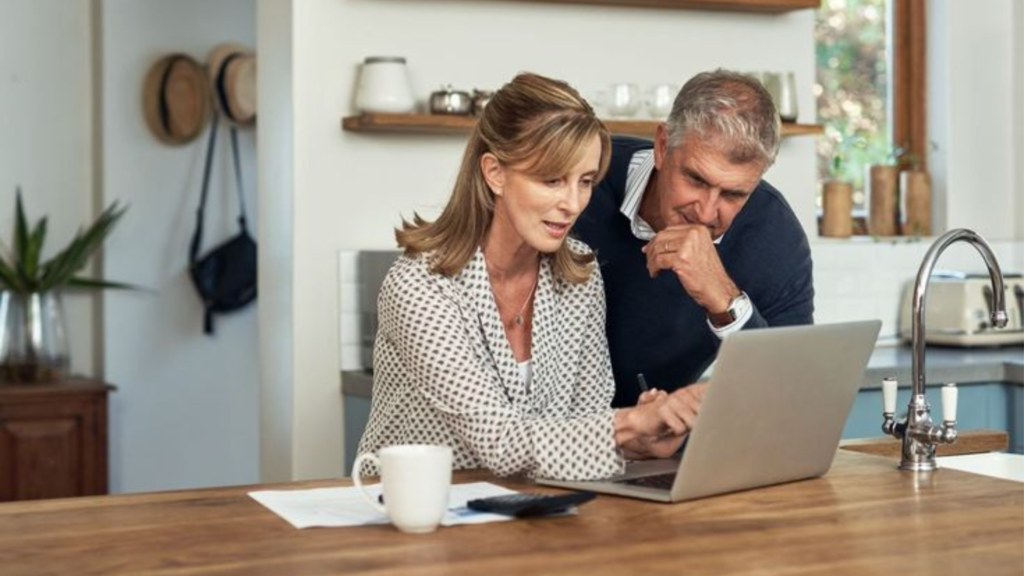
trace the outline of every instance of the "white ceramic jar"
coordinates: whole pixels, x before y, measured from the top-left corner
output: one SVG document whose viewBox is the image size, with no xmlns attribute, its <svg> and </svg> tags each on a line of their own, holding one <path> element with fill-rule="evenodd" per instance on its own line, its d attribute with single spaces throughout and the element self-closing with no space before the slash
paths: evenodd
<svg viewBox="0 0 1024 576">
<path fill-rule="evenodd" d="M 389 56 L 373 56 L 365 58 L 356 92 L 356 106 L 360 112 L 395 113 L 410 113 L 415 111 L 416 103 L 408 77 L 405 58 Z"/>
</svg>

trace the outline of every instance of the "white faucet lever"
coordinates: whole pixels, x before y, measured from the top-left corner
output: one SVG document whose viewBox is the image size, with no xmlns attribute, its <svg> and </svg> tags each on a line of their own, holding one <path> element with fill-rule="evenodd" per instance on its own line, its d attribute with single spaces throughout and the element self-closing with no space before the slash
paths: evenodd
<svg viewBox="0 0 1024 576">
<path fill-rule="evenodd" d="M 941 394 L 943 420 L 946 422 L 956 422 L 958 391 L 955 383 L 949 383 L 942 387 Z"/>
<path fill-rule="evenodd" d="M 887 377 L 883 379 L 882 387 L 883 397 L 883 413 L 890 414 L 895 413 L 897 398 L 897 380 L 891 377 Z"/>
</svg>

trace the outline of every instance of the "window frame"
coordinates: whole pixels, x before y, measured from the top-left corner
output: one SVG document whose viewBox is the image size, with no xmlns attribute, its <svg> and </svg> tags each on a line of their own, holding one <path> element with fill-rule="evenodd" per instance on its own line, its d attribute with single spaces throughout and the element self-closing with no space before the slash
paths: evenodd
<svg viewBox="0 0 1024 576">
<path fill-rule="evenodd" d="M 928 157 L 927 115 L 926 4 L 926 0 L 892 0 L 891 27 L 892 65 L 893 88 L 892 93 L 892 147 L 904 149 L 900 165 L 907 166 L 911 158 L 915 159 L 922 169 L 926 169 Z"/>
</svg>

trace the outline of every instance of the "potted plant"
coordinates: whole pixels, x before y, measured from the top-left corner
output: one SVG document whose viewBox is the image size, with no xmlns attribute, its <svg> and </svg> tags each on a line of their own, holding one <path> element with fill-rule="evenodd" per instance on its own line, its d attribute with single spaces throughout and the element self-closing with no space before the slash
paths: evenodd
<svg viewBox="0 0 1024 576">
<path fill-rule="evenodd" d="M 127 210 L 116 202 L 109 207 L 85 230 L 80 230 L 66 247 L 48 260 L 42 261 L 43 248 L 47 233 L 47 218 L 41 218 L 31 229 L 26 218 L 19 188 L 16 198 L 13 244 L 9 247 L 0 245 L 4 249 L 0 253 L 0 381 L 15 382 L 57 381 L 63 378 L 69 365 L 68 351 L 64 325 L 62 294 L 67 289 L 131 288 L 126 284 L 84 278 L 78 275 Z"/>
<path fill-rule="evenodd" d="M 901 234 L 914 237 L 929 236 L 931 232 L 931 178 L 921 154 L 905 150 L 899 157 L 899 165 L 901 166 L 900 181 L 901 198 L 899 216 Z M 928 147 L 933 151 L 938 147 L 931 141 Z"/>
</svg>

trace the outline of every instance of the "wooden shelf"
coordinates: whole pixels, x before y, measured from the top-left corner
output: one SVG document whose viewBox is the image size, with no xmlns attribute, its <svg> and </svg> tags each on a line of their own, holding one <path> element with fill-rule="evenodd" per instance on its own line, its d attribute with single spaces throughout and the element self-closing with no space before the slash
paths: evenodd
<svg viewBox="0 0 1024 576">
<path fill-rule="evenodd" d="M 763 13 L 776 14 L 795 10 L 808 9 L 818 9 L 821 0 L 529 0 L 550 3 L 606 5 L 616 6 L 708 10 Z"/>
<path fill-rule="evenodd" d="M 470 132 L 476 123 L 476 118 L 469 116 L 421 114 L 386 114 L 369 113 L 361 115 L 345 117 L 342 121 L 343 130 L 357 132 L 426 133 L 433 134 L 465 134 Z M 653 138 L 658 122 L 653 120 L 604 120 L 605 125 L 615 134 L 629 135 Z M 819 125 L 783 123 L 782 128 L 782 137 L 823 134 L 823 127 Z"/>
</svg>

